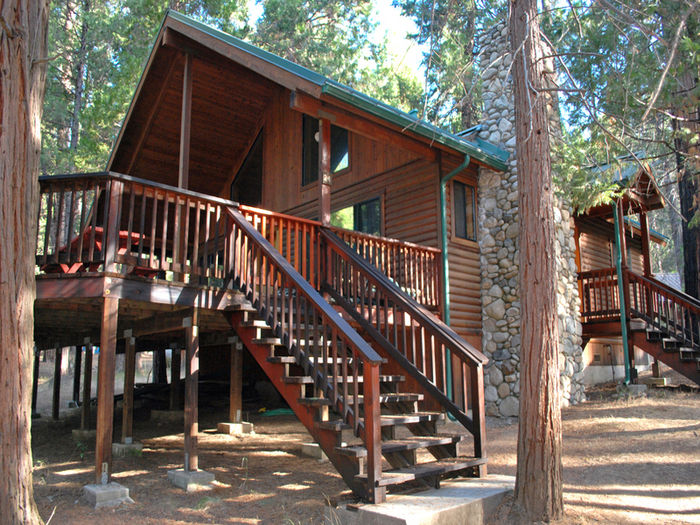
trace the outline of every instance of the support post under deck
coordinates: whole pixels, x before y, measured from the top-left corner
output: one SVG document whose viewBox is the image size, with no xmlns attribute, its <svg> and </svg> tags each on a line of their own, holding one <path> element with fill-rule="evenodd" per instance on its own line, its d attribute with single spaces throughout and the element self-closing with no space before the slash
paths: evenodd
<svg viewBox="0 0 700 525">
<path fill-rule="evenodd" d="M 37 405 L 38 387 L 40 367 L 40 357 L 41 351 L 35 349 L 34 352 L 33 379 L 32 388 L 32 392 L 31 411 L 32 417 L 38 417 L 37 408 L 36 410 Z"/>
<path fill-rule="evenodd" d="M 117 333 L 117 324 L 119 299 L 111 297 L 104 297 L 103 301 L 98 368 L 97 425 L 95 475 L 96 484 L 106 484 L 110 481 L 112 465 L 112 441 L 113 425 L 115 364 Z"/>
<path fill-rule="evenodd" d="M 184 422 L 184 437 L 185 471 L 194 471 L 198 470 L 197 436 L 198 432 L 198 391 L 199 369 L 199 343 L 198 320 L 198 310 L 195 309 L 191 318 L 187 319 L 185 323 L 186 359 L 186 376 Z"/>
<path fill-rule="evenodd" d="M 53 385 L 52 414 L 52 420 L 59 420 L 60 393 L 61 381 L 61 371 L 62 349 L 57 343 L 55 350 L 54 370 Z"/>
<path fill-rule="evenodd" d="M 171 382 L 170 387 L 169 408 L 171 411 L 175 410 L 179 410 L 180 404 L 180 380 L 181 358 L 181 349 L 176 345 L 172 345 L 171 354 Z"/>
<path fill-rule="evenodd" d="M 133 437 L 133 417 L 134 395 L 135 367 L 135 338 L 133 338 L 131 330 L 126 330 L 124 335 L 125 337 L 125 351 L 124 380 L 122 422 L 122 438 L 121 440 L 123 444 L 128 444 L 132 443 Z"/>
<path fill-rule="evenodd" d="M 81 430 L 88 430 L 90 426 L 90 405 L 91 401 L 93 357 L 93 348 L 89 339 L 85 339 L 85 359 L 83 372 L 84 376 L 83 381 L 82 404 L 81 409 Z"/>
<path fill-rule="evenodd" d="M 80 395 L 80 379 L 81 375 L 82 355 L 82 346 L 75 346 L 74 376 L 73 377 L 73 395 L 72 399 L 76 405 L 79 403 Z"/>
</svg>

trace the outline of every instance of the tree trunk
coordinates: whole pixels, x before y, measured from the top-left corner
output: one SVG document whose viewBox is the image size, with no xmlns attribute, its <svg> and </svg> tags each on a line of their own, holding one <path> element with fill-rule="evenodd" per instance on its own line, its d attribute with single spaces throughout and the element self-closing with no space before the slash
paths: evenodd
<svg viewBox="0 0 700 525">
<path fill-rule="evenodd" d="M 521 307 L 520 405 L 515 500 L 530 521 L 548 521 L 560 518 L 563 512 L 561 448 L 561 424 L 558 355 L 558 326 L 555 278 L 555 228 L 553 212 L 553 189 L 550 154 L 549 120 L 545 92 L 539 90 L 549 84 L 542 51 L 535 0 L 515 0 L 511 3 L 510 36 L 513 55 L 514 102 L 515 106 L 520 223 L 519 243 L 520 261 L 519 275 Z"/>
<path fill-rule="evenodd" d="M 698 146 L 690 144 L 689 137 L 697 136 L 700 131 L 698 101 L 693 97 L 693 93 L 697 88 L 697 80 L 690 70 L 679 79 L 680 89 L 675 95 L 681 101 L 681 105 L 675 109 L 675 113 L 684 118 L 684 121 L 674 120 L 674 128 L 677 134 L 674 143 L 676 151 L 676 163 L 678 174 L 678 187 L 681 213 L 684 219 L 681 226 L 682 232 L 683 262 L 683 277 L 685 293 L 696 298 L 700 297 L 700 225 L 691 226 L 690 223 L 695 215 L 700 209 L 700 164 Z"/>
<path fill-rule="evenodd" d="M 33 306 L 35 295 L 34 265 L 36 238 L 36 219 L 38 200 L 38 173 L 40 149 L 40 122 L 45 82 L 47 47 L 48 2 L 44 0 L 4 0 L 0 5 L 0 127 L 0 150 L 2 154 L 0 165 L 0 291 L 0 419 L 0 522 L 4 524 L 32 524 L 41 522 L 33 499 L 32 462 L 30 443 L 30 414 L 32 383 L 33 341 Z"/>
<path fill-rule="evenodd" d="M 70 125 L 70 151 L 75 152 L 78 148 L 80 129 L 80 117 L 82 110 L 85 81 L 85 77 L 87 68 L 88 20 L 90 9 L 90 1 L 84 0 L 81 14 L 82 18 L 80 36 L 80 48 L 78 54 L 78 62 L 75 69 L 74 75 L 75 79 L 74 98 L 74 102 Z M 71 159 L 71 169 L 75 170 L 74 158 Z"/>
</svg>

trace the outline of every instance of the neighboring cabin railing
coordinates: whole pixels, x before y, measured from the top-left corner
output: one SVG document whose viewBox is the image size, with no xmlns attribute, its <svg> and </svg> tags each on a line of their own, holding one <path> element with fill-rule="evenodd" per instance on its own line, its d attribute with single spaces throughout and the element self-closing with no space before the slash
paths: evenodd
<svg viewBox="0 0 700 525">
<path fill-rule="evenodd" d="M 641 318 L 650 324 L 662 330 L 686 346 L 700 350 L 700 301 L 668 286 L 655 279 L 639 275 L 627 271 L 630 287 L 630 310 L 633 316 Z"/>
<path fill-rule="evenodd" d="M 691 347 L 700 348 L 700 301 L 668 286 L 654 278 L 641 276 L 629 270 L 625 270 L 624 275 L 629 287 L 629 303 L 628 307 L 631 317 L 641 319 L 662 330 L 668 335 Z M 596 270 L 579 273 L 579 288 L 582 293 L 582 317 L 584 322 L 620 320 L 619 288 L 616 269 L 611 268 Z"/>
<path fill-rule="evenodd" d="M 579 282 L 579 289 L 582 294 L 581 299 L 581 312 L 583 322 L 619 319 L 620 313 L 619 292 L 616 268 L 604 268 L 580 273 L 578 278 Z"/>
</svg>

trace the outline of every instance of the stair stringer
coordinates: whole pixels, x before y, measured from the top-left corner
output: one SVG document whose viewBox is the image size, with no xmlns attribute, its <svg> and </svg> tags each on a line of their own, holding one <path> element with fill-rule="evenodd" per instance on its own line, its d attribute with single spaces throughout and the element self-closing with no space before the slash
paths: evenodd
<svg viewBox="0 0 700 525">
<path fill-rule="evenodd" d="M 647 339 L 646 330 L 633 330 L 631 334 L 631 343 L 639 348 L 646 353 L 657 359 L 700 386 L 700 370 L 697 370 L 697 361 L 684 361 L 680 359 L 680 353 L 677 351 L 671 352 L 665 351 L 661 340 L 657 341 L 651 341 Z"/>
<path fill-rule="evenodd" d="M 276 363 L 270 363 L 267 359 L 270 354 L 269 345 L 261 345 L 253 342 L 257 335 L 257 329 L 253 327 L 246 327 L 240 326 L 246 315 L 242 312 L 227 313 L 227 319 L 238 336 L 299 420 L 303 424 L 314 440 L 318 444 L 351 490 L 358 496 L 364 498 L 369 497 L 366 485 L 355 478 L 358 473 L 357 463 L 347 456 L 337 453 L 335 449 L 338 444 L 338 432 L 319 428 L 314 417 L 315 409 L 299 403 L 299 398 L 303 397 L 301 391 L 302 385 L 283 382 L 284 366 Z"/>
</svg>

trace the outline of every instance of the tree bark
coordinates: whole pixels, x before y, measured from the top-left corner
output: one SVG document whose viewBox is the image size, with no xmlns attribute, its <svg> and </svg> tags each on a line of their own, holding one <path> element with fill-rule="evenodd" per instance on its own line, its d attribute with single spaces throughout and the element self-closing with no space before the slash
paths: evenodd
<svg viewBox="0 0 700 525">
<path fill-rule="evenodd" d="M 33 347 L 33 307 L 35 296 L 34 266 L 38 199 L 38 176 L 40 148 L 40 124 L 45 82 L 47 48 L 48 2 L 44 0 L 4 0 L 0 5 L 0 148 L 2 159 L 0 163 L 0 292 L 0 420 L 0 523 L 12 525 L 42 523 L 33 499 L 32 464 L 30 437 Z"/>
<path fill-rule="evenodd" d="M 553 187 L 551 169 L 549 123 L 546 92 L 540 90 L 549 84 L 539 33 L 536 0 L 512 0 L 509 31 L 513 53 L 513 72 L 516 127 L 520 225 L 519 244 L 521 319 L 520 403 L 515 500 L 530 521 L 548 521 L 560 518 L 563 512 L 561 446 L 561 429 L 558 330 L 555 277 L 555 228 L 553 210 Z"/>
</svg>

